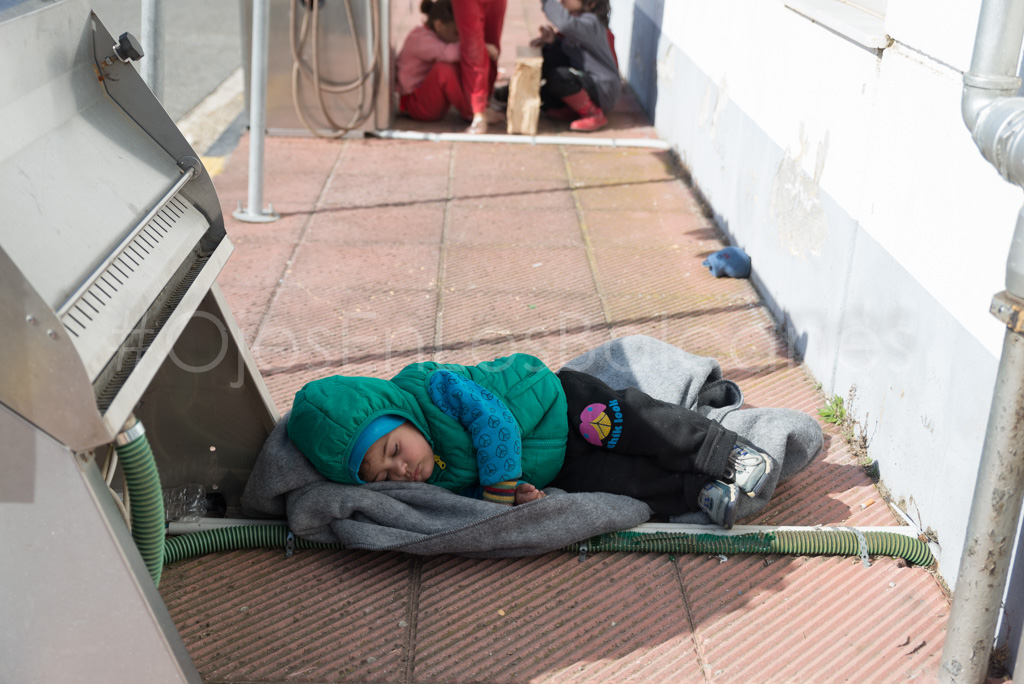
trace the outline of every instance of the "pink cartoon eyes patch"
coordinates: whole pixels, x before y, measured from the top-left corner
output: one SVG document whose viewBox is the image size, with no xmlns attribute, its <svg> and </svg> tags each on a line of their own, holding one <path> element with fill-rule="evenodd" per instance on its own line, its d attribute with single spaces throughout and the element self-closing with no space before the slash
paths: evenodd
<svg viewBox="0 0 1024 684">
<path fill-rule="evenodd" d="M 608 435 L 611 429 L 611 420 L 605 412 L 607 405 L 599 403 L 593 403 L 584 408 L 580 415 L 581 423 L 579 429 L 585 440 L 596 446 L 601 446 L 603 441 Z"/>
</svg>

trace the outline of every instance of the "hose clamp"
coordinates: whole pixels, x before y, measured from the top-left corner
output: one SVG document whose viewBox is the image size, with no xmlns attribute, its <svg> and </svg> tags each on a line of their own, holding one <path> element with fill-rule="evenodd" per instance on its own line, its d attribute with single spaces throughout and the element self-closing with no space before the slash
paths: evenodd
<svg viewBox="0 0 1024 684">
<path fill-rule="evenodd" d="M 584 562 L 586 558 L 589 549 L 587 541 L 581 543 L 579 547 L 579 551 L 578 562 Z"/>
<path fill-rule="evenodd" d="M 868 552 L 868 546 L 865 534 L 862 530 L 852 527 L 846 527 L 845 529 L 855 534 L 859 543 L 859 553 L 863 566 L 867 568 L 871 566 L 870 559 Z"/>
<path fill-rule="evenodd" d="M 287 534 L 286 541 L 286 558 L 292 557 L 294 551 L 295 545 L 295 536 L 293 532 L 289 530 Z"/>
<path fill-rule="evenodd" d="M 145 428 L 141 421 L 136 420 L 132 425 L 122 431 L 115 437 L 115 446 L 126 446 L 145 434 Z"/>
</svg>

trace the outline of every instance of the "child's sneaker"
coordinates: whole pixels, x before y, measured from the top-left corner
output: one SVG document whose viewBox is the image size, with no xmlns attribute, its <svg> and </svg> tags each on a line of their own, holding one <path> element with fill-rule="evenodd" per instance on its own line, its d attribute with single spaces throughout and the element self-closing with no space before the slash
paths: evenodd
<svg viewBox="0 0 1024 684">
<path fill-rule="evenodd" d="M 708 483 L 702 488 L 698 498 L 699 508 L 703 511 L 717 524 L 726 529 L 731 529 L 735 521 L 737 506 L 738 489 L 736 485 L 716 480 Z"/>
<path fill-rule="evenodd" d="M 748 445 L 737 442 L 729 455 L 725 478 L 735 483 L 737 487 L 749 496 L 753 497 L 760 493 L 764 487 L 773 468 L 773 462 L 771 458 Z"/>
</svg>

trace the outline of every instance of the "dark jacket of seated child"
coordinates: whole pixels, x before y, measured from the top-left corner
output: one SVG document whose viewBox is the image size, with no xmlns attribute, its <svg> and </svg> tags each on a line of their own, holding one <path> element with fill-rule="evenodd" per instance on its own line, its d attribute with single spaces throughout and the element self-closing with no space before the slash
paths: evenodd
<svg viewBox="0 0 1024 684">
<path fill-rule="evenodd" d="M 599 491 L 627 495 L 645 501 L 656 514 L 669 516 L 702 509 L 721 526 L 732 526 L 738 492 L 754 496 L 761 490 L 772 468 L 772 459 L 737 441 L 737 436 L 718 423 L 679 405 L 659 401 L 633 388 L 617 391 L 593 376 L 567 369 L 555 374 L 534 356 L 518 354 L 473 366 L 428 362 L 409 365 L 389 381 L 375 378 L 335 376 L 310 382 L 297 393 L 288 424 L 289 437 L 324 477 L 338 483 L 355 484 L 386 480 L 427 482 L 461 493 L 507 504 L 521 504 L 544 496 L 538 489 L 553 484 L 569 491 Z"/>
</svg>

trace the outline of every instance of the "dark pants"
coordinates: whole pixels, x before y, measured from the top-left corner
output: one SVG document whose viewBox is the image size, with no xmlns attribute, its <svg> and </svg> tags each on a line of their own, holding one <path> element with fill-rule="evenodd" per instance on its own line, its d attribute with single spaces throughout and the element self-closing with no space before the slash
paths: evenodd
<svg viewBox="0 0 1024 684">
<path fill-rule="evenodd" d="M 571 68 L 568 58 L 562 50 L 560 40 L 553 44 L 544 46 L 542 52 L 543 56 L 542 73 L 543 84 L 540 91 L 540 95 L 543 108 L 560 108 L 565 106 L 561 99 L 585 89 L 592 102 L 597 103 L 597 90 L 592 78 L 585 72 Z"/>
<path fill-rule="evenodd" d="M 562 370 L 558 374 L 568 401 L 569 432 L 565 462 L 552 485 L 571 492 L 603 492 L 626 495 L 644 501 L 659 515 L 670 516 L 698 510 L 698 495 L 705 482 L 722 477 L 737 436 L 718 423 L 684 407 L 655 399 L 634 388 L 615 390 L 595 377 L 572 370 Z"/>
</svg>

